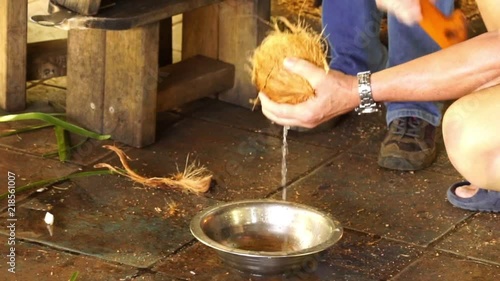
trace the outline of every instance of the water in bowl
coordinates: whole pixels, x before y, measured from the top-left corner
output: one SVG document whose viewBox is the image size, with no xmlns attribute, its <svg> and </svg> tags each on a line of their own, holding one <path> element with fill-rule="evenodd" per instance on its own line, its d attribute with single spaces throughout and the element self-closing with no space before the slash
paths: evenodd
<svg viewBox="0 0 500 281">
<path fill-rule="evenodd" d="M 224 241 L 221 242 L 222 244 L 232 248 L 243 250 L 259 252 L 291 252 L 297 250 L 293 243 L 288 239 L 288 235 L 280 235 L 269 233 L 264 233 L 250 232 L 248 233 L 238 233 L 233 235 Z"/>
</svg>

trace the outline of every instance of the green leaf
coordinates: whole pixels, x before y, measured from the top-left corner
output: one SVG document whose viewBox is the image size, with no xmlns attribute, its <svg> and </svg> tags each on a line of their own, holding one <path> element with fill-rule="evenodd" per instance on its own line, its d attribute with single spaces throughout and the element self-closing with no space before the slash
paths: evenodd
<svg viewBox="0 0 500 281">
<path fill-rule="evenodd" d="M 76 281 L 79 274 L 79 272 L 77 271 L 75 272 L 74 272 L 69 280 L 70 281 Z"/>
<path fill-rule="evenodd" d="M 70 159 L 70 145 L 69 143 L 70 141 L 68 132 L 63 128 L 59 126 L 55 126 L 55 131 L 57 142 L 59 158 L 61 162 L 64 162 Z"/>
<path fill-rule="evenodd" d="M 41 120 L 56 126 L 59 126 L 70 132 L 83 136 L 99 140 L 105 140 L 110 138 L 110 135 L 101 135 L 85 129 L 70 123 L 57 118 L 50 114 L 35 112 L 30 112 L 32 113 L 27 113 L 10 115 L 0 116 L 0 122 L 18 121 L 25 120 L 30 120 L 34 119 Z"/>
</svg>

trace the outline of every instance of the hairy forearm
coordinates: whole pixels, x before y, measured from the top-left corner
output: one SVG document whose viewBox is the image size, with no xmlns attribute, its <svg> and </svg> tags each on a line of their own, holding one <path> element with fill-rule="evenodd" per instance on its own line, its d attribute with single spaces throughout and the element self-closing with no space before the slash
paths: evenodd
<svg viewBox="0 0 500 281">
<path fill-rule="evenodd" d="M 500 84 L 500 31 L 495 31 L 484 34 L 457 45 L 398 66 L 394 67 L 372 74 L 372 88 L 374 99 L 379 102 L 392 101 L 436 101 L 456 99 L 480 89 Z"/>
</svg>

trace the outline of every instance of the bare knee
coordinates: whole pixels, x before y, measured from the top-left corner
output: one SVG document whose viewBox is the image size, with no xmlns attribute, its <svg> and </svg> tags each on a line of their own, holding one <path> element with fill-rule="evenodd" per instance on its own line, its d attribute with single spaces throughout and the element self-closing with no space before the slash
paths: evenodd
<svg viewBox="0 0 500 281">
<path fill-rule="evenodd" d="M 463 139 L 466 134 L 464 132 L 466 131 L 464 119 L 465 119 L 463 112 L 456 107 L 458 106 L 452 105 L 446 112 L 443 118 L 442 124 L 443 136 L 446 149 L 449 158 L 451 162 L 455 167 L 455 168 L 460 169 L 455 165 L 459 163 L 461 158 L 463 158 L 463 151 L 460 147 L 464 145 L 465 140 Z"/>
<path fill-rule="evenodd" d="M 495 131 L 496 127 L 492 127 L 487 124 L 490 121 L 481 120 L 484 118 L 478 118 L 477 112 L 464 110 L 463 104 L 458 103 L 450 106 L 443 118 L 443 136 L 447 153 L 450 161 L 460 174 L 473 183 L 480 186 L 492 189 L 499 189 L 498 183 L 499 177 L 497 172 L 500 167 L 500 152 L 499 139 Z"/>
<path fill-rule="evenodd" d="M 443 136 L 446 149 L 449 159 L 453 166 L 465 177 L 469 180 L 478 180 L 484 176 L 477 173 L 479 166 L 484 166 L 482 154 L 484 155 L 485 144 L 483 144 L 483 138 L 477 135 L 477 130 L 473 115 L 464 110 L 462 105 L 458 104 L 454 104 L 448 109 L 443 118 Z"/>
</svg>

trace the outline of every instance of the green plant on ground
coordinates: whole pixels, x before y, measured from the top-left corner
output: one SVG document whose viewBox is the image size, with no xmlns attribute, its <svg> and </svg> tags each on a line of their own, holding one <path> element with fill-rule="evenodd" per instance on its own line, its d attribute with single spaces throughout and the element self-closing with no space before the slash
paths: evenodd
<svg viewBox="0 0 500 281">
<path fill-rule="evenodd" d="M 79 274 L 79 272 L 77 271 L 73 273 L 69 280 L 70 281 L 76 281 Z"/>
<path fill-rule="evenodd" d="M 8 115 L 0 116 L 0 122 L 7 122 L 27 120 L 39 120 L 45 122 L 46 124 L 31 126 L 14 130 L 10 130 L 0 133 L 0 137 L 4 136 L 8 136 L 44 128 L 54 126 L 57 143 L 59 159 L 60 161 L 64 162 L 70 159 L 70 151 L 80 145 L 85 141 L 76 146 L 70 146 L 69 132 L 82 136 L 86 138 L 91 138 L 99 140 L 105 140 L 110 138 L 110 135 L 102 135 L 85 129 L 58 118 L 58 116 L 64 116 L 64 114 L 51 114 L 35 112 L 31 112 L 27 113 Z"/>
</svg>

